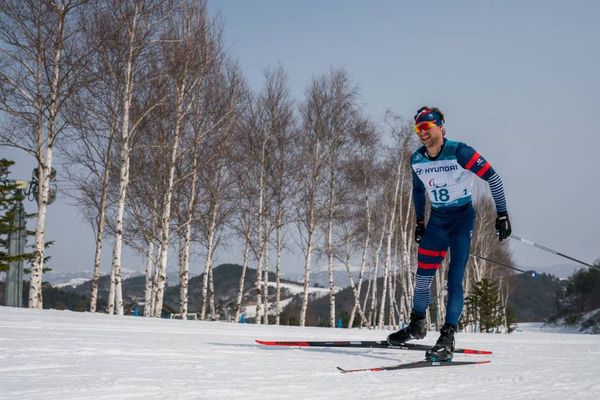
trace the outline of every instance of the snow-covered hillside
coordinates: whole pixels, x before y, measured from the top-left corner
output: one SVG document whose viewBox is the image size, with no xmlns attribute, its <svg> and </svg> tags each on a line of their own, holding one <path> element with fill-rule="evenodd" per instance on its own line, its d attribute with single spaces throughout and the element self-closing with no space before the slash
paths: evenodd
<svg viewBox="0 0 600 400">
<path fill-rule="evenodd" d="M 257 346 L 254 339 L 383 339 L 389 331 L 263 326 L 214 322 L 148 319 L 137 317 L 122 317 L 63 311 L 41 311 L 0 307 L 0 399 L 242 399 L 246 400 L 283 399 L 504 399 L 600 399 L 600 336 L 546 332 L 533 325 L 523 326 L 523 331 L 510 334 L 458 334 L 458 346 L 493 350 L 493 356 L 456 355 L 455 359 L 492 359 L 492 364 L 415 370 L 342 374 L 336 370 L 336 365 L 351 368 L 380 366 L 421 359 L 421 352 L 360 349 L 272 348 Z M 437 336 L 431 332 L 423 342 L 432 344 Z"/>
</svg>

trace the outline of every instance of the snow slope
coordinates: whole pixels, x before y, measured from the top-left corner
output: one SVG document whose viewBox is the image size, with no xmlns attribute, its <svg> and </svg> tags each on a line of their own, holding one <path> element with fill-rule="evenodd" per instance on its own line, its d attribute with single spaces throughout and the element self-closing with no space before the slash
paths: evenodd
<svg viewBox="0 0 600 400">
<path fill-rule="evenodd" d="M 372 367 L 422 359 L 421 352 L 361 349 L 271 348 L 256 345 L 254 339 L 383 339 L 389 331 L 263 326 L 215 322 L 164 320 L 47 310 L 41 311 L 0 307 L 0 399 L 238 399 L 251 400 L 274 399 L 509 399 L 600 399 L 600 336 L 545 332 L 534 325 L 513 334 L 458 334 L 458 346 L 493 350 L 495 355 L 484 357 L 457 355 L 456 359 L 492 359 L 492 364 L 415 370 L 340 374 L 335 367 Z M 423 342 L 432 344 L 438 335 L 431 333 Z"/>
</svg>

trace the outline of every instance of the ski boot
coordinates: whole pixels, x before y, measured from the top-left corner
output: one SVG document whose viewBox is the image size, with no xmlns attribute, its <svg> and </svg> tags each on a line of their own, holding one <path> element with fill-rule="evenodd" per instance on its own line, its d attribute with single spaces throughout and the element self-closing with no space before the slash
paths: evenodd
<svg viewBox="0 0 600 400">
<path fill-rule="evenodd" d="M 455 340 L 454 335 L 456 331 L 456 326 L 446 323 L 445 323 L 440 331 L 440 336 L 435 345 L 431 349 L 426 351 L 426 360 L 431 361 L 451 361 L 453 357 L 453 353 L 455 346 Z"/>
<path fill-rule="evenodd" d="M 387 337 L 387 342 L 391 345 L 395 346 L 399 346 L 411 339 L 421 339 L 425 337 L 427 332 L 426 320 L 425 316 L 418 315 L 412 312 L 410 318 L 410 322 L 408 326 L 398 331 L 391 334 Z"/>
</svg>

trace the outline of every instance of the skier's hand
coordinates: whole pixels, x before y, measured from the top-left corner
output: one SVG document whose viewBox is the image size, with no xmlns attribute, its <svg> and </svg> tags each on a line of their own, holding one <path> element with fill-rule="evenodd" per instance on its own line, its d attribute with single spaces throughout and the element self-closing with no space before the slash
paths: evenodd
<svg viewBox="0 0 600 400">
<path fill-rule="evenodd" d="M 415 235 L 415 239 L 417 243 L 421 243 L 420 242 L 425 232 L 425 225 L 424 220 L 417 220 L 416 224 Z"/>
<path fill-rule="evenodd" d="M 495 224 L 496 233 L 500 241 L 506 239 L 510 236 L 512 231 L 507 211 L 502 213 L 498 213 Z"/>
</svg>

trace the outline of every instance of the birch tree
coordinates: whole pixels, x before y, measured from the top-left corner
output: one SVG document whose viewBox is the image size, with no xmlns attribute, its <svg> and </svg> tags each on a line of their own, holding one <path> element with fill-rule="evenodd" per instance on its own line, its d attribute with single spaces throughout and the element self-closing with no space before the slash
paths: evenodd
<svg viewBox="0 0 600 400">
<path fill-rule="evenodd" d="M 147 108 L 138 108 L 136 114 L 131 114 L 136 92 L 140 85 L 148 80 L 148 55 L 154 48 L 164 18 L 167 13 L 164 4 L 159 0 L 127 1 L 108 0 L 97 4 L 93 12 L 96 17 L 105 27 L 104 38 L 107 42 L 101 49 L 112 62 L 115 68 L 111 77 L 121 89 L 119 107 L 121 119 L 119 126 L 119 184 L 115 224 L 115 237 L 112 255 L 111 278 L 108 303 L 109 314 L 123 314 L 123 308 L 121 278 L 121 258 L 123 242 L 123 219 L 130 176 L 130 159 L 131 143 L 139 125 L 160 102 L 145 102 Z"/>
<path fill-rule="evenodd" d="M 389 112 L 385 115 L 385 124 L 390 136 L 394 139 L 393 144 L 388 153 L 390 162 L 396 166 L 396 174 L 393 179 L 395 183 L 389 182 L 388 186 L 396 188 L 392 198 L 391 219 L 393 216 L 395 227 L 390 231 L 388 226 L 386 257 L 391 267 L 392 239 L 397 242 L 400 250 L 399 269 L 394 266 L 396 271 L 394 282 L 400 283 L 401 295 L 401 308 L 406 312 L 399 318 L 405 318 L 412 308 L 413 275 L 416 271 L 416 255 L 417 245 L 414 239 L 415 218 L 412 194 L 412 168 L 410 164 L 410 157 L 412 153 L 418 146 L 417 140 L 409 125 L 403 118 Z M 394 292 L 389 293 L 389 302 L 395 304 L 397 286 L 393 285 Z M 398 278 L 396 273 L 401 274 Z"/>
<path fill-rule="evenodd" d="M 96 312 L 99 280 L 101 272 L 101 258 L 104 245 L 104 237 L 110 203 L 109 199 L 111 179 L 115 160 L 115 145 L 119 122 L 119 109 L 120 83 L 111 78 L 115 67 L 108 53 L 101 48 L 110 45 L 104 36 L 106 31 L 105 20 L 96 18 L 93 12 L 81 12 L 79 18 L 85 47 L 91 50 L 89 60 L 83 71 L 85 84 L 75 94 L 67 111 L 73 123 L 73 128 L 69 133 L 69 140 L 61 149 L 66 159 L 68 180 L 71 184 L 72 194 L 82 208 L 95 233 L 95 244 L 90 306 L 90 312 Z"/>
<path fill-rule="evenodd" d="M 231 205 L 233 176 L 229 165 L 234 146 L 235 133 L 239 123 L 239 119 L 246 105 L 244 100 L 246 88 L 237 67 L 227 61 L 222 68 L 213 76 L 206 88 L 207 93 L 204 99 L 206 110 L 205 117 L 208 130 L 200 157 L 210 161 L 204 163 L 199 176 L 199 189 L 202 194 L 198 203 L 198 217 L 194 224 L 198 238 L 205 250 L 205 263 L 201 294 L 200 319 L 206 319 L 206 308 L 210 299 L 211 317 L 216 318 L 214 306 L 214 289 L 209 298 L 208 293 L 212 271 L 215 251 L 220 241 L 220 236 L 232 214 Z"/>
<path fill-rule="evenodd" d="M 293 141 L 297 133 L 296 122 L 291 98 L 288 87 L 287 77 L 282 67 L 280 66 L 266 75 L 267 86 L 266 91 L 266 104 L 269 110 L 271 134 L 271 161 L 268 170 L 268 184 L 271 191 L 273 223 L 271 225 L 275 231 L 275 308 L 276 312 L 275 324 L 280 325 L 281 299 L 281 256 L 285 241 L 286 225 L 290 222 L 291 214 L 289 210 L 294 188 L 292 183 L 293 177 Z"/>
<path fill-rule="evenodd" d="M 313 80 L 307 91 L 305 102 L 301 105 L 300 110 L 302 121 L 302 128 L 296 145 L 299 150 L 299 156 L 302 160 L 297 169 L 298 174 L 297 181 L 298 187 L 296 204 L 297 224 L 300 238 L 304 252 L 304 272 L 302 302 L 299 319 L 300 326 L 305 326 L 309 295 L 310 275 L 312 267 L 312 259 L 318 232 L 318 228 L 323 219 L 322 215 L 324 204 L 322 189 L 324 185 L 324 179 L 325 157 L 323 149 L 327 126 L 324 113 L 327 101 L 326 90 L 327 83 L 325 78 Z"/>
<path fill-rule="evenodd" d="M 328 262 L 328 280 L 330 307 L 330 327 L 336 327 L 335 308 L 335 289 L 333 276 L 334 264 L 334 231 L 338 210 L 343 201 L 343 194 L 340 170 L 343 157 L 349 142 L 350 133 L 358 113 L 356 103 L 356 89 L 350 81 L 348 76 L 344 71 L 338 70 L 331 73 L 322 84 L 326 98 L 323 105 L 326 107 L 318 112 L 324 117 L 322 122 L 325 127 L 324 132 L 324 150 L 326 161 L 327 186 L 325 195 L 326 205 L 325 251 Z"/>
<path fill-rule="evenodd" d="M 361 253 L 358 281 L 357 287 L 353 286 L 354 303 L 349 317 L 348 328 L 353 327 L 357 310 L 361 316 L 361 325 L 367 324 L 365 312 L 360 303 L 360 296 L 362 292 L 362 286 L 365 275 L 373 231 L 372 224 L 372 208 L 374 187 L 377 183 L 376 164 L 376 152 L 379 142 L 378 133 L 373 123 L 366 119 L 359 119 L 351 131 L 352 137 L 352 149 L 344 168 L 346 179 L 354 188 L 354 210 L 352 221 L 354 225 L 354 240 Z M 353 276 L 348 268 L 349 277 Z"/>
<path fill-rule="evenodd" d="M 161 221 L 161 251 L 157 274 L 156 309 L 155 316 L 159 318 L 162 307 L 166 277 L 166 269 L 168 256 L 171 214 L 171 205 L 175 182 L 175 172 L 180 154 L 179 143 L 189 113 L 193 103 L 197 101 L 198 89 L 202 81 L 213 67 L 219 60 L 221 48 L 218 40 L 219 36 L 212 33 L 205 2 L 184 4 L 169 16 L 167 23 L 168 27 L 161 40 L 161 60 L 165 73 L 167 96 L 171 105 L 172 120 L 168 136 L 170 154 L 166 164 L 168 168 L 166 185 L 164 193 Z"/>
<path fill-rule="evenodd" d="M 28 306 L 34 308 L 41 309 L 43 305 L 42 292 L 42 279 L 45 247 L 46 219 L 55 146 L 70 124 L 64 113 L 71 95 L 81 86 L 81 75 L 88 53 L 79 48 L 80 31 L 75 18 L 75 11 L 85 5 L 85 0 L 41 1 L 30 0 L 22 1 L 8 0 L 0 3 L 0 109 L 7 118 L 7 124 L 0 134 L 0 145 L 8 145 L 24 150 L 37 160 L 36 170 L 38 214 L 32 263 Z"/>
</svg>

